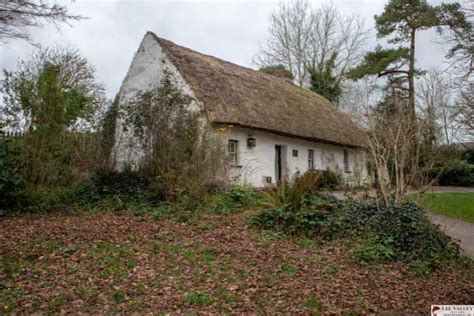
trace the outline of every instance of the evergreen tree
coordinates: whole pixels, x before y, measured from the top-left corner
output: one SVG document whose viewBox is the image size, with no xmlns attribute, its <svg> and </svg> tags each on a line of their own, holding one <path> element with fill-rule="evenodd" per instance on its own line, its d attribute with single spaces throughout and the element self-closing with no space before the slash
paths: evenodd
<svg viewBox="0 0 474 316">
<path fill-rule="evenodd" d="M 318 93 L 326 98 L 332 102 L 337 103 L 341 94 L 341 83 L 340 79 L 333 74 L 335 67 L 335 63 L 337 56 L 335 52 L 331 57 L 325 64 L 323 69 L 319 71 L 315 68 L 309 69 L 310 75 L 310 89 Z"/>
<path fill-rule="evenodd" d="M 435 27 L 441 33 L 444 29 L 449 28 L 453 30 L 460 29 L 471 29 L 471 25 L 467 20 L 465 15 L 458 3 L 442 4 L 438 6 L 431 5 L 425 0 L 389 0 L 381 14 L 375 16 L 377 35 L 380 38 L 390 37 L 387 41 L 392 44 L 408 44 L 398 48 L 384 49 L 378 46 L 374 52 L 367 53 L 362 64 L 361 64 L 350 72 L 349 77 L 356 79 L 367 75 L 392 76 L 397 75 L 398 78 L 405 78 L 407 83 L 407 87 L 402 87 L 408 91 L 408 106 L 414 119 L 415 113 L 415 97 L 414 78 L 416 74 L 415 63 L 416 31 L 425 30 Z"/>
</svg>

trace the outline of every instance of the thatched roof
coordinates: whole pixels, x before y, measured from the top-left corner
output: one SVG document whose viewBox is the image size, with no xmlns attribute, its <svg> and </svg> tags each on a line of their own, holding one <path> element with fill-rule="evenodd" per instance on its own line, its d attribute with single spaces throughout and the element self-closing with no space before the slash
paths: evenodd
<svg viewBox="0 0 474 316">
<path fill-rule="evenodd" d="M 233 64 L 211 56 L 205 55 L 158 37 L 151 33 L 160 45 L 194 92 L 197 98 L 204 106 L 210 122 L 214 124 L 228 124 L 273 132 L 279 134 L 327 143 L 356 147 L 365 147 L 363 134 L 348 116 L 339 111 L 327 100 L 316 93 L 296 86 L 284 79 Z"/>
</svg>

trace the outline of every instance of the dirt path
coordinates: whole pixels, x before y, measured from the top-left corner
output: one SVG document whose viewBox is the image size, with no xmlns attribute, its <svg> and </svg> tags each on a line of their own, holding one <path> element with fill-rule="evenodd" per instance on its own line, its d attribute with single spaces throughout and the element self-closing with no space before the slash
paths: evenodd
<svg viewBox="0 0 474 316">
<path fill-rule="evenodd" d="M 474 187 L 466 187 L 444 186 L 433 186 L 426 192 L 441 193 L 474 193 Z M 367 191 L 359 191 L 355 193 L 351 193 L 350 197 L 359 198 L 365 194 L 369 194 L 369 196 L 374 197 L 376 196 L 376 191 L 373 189 Z M 347 192 L 342 190 L 337 190 L 335 191 L 328 191 L 327 193 L 335 196 L 338 198 L 344 199 L 348 197 Z M 419 192 L 416 190 L 409 189 L 408 194 Z"/>
<path fill-rule="evenodd" d="M 474 258 L 474 224 L 469 223 L 456 219 L 437 214 L 431 212 L 427 212 L 428 216 L 433 223 L 440 225 L 444 232 L 451 237 L 460 241 L 460 247 L 464 250 L 466 254 Z"/>
<path fill-rule="evenodd" d="M 456 192 L 463 193 L 474 193 L 474 187 L 464 187 L 446 186 L 433 186 L 430 191 L 438 193 Z"/>
</svg>

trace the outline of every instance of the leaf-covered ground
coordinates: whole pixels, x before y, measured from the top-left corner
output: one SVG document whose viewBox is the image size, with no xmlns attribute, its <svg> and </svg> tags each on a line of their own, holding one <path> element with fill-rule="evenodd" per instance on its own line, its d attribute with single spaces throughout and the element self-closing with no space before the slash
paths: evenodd
<svg viewBox="0 0 474 316">
<path fill-rule="evenodd" d="M 224 312 L 237 313 L 247 312 L 266 313 L 285 312 L 298 313 L 336 313 L 427 312 L 431 304 L 474 304 L 474 270 L 435 272 L 429 276 L 417 277 L 406 273 L 403 264 L 364 266 L 352 259 L 350 243 L 342 241 L 321 245 L 310 240 L 279 239 L 273 234 L 258 233 L 247 225 L 246 214 L 227 216 L 211 216 L 186 224 L 169 221 L 154 221 L 147 218 L 107 213 L 66 215 L 61 213 L 48 213 L 4 217 L 0 219 L 0 314 L 11 311 L 29 313 L 34 311 L 82 313 L 123 312 L 220 313 Z"/>
</svg>

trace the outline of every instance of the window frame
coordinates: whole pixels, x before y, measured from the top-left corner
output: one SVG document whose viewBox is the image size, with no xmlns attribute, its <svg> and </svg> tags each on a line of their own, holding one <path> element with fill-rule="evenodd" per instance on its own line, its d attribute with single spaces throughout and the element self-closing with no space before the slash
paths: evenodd
<svg viewBox="0 0 474 316">
<path fill-rule="evenodd" d="M 308 170 L 314 170 L 314 150 L 312 149 L 308 149 Z"/>
<path fill-rule="evenodd" d="M 345 173 L 351 173 L 350 166 L 350 154 L 349 150 L 345 149 L 343 151 L 343 168 Z"/>
<path fill-rule="evenodd" d="M 234 139 L 229 139 L 228 144 L 228 158 L 232 166 L 238 166 L 239 164 L 239 141 Z M 231 147 L 235 147 L 234 150 L 231 151 Z"/>
</svg>

